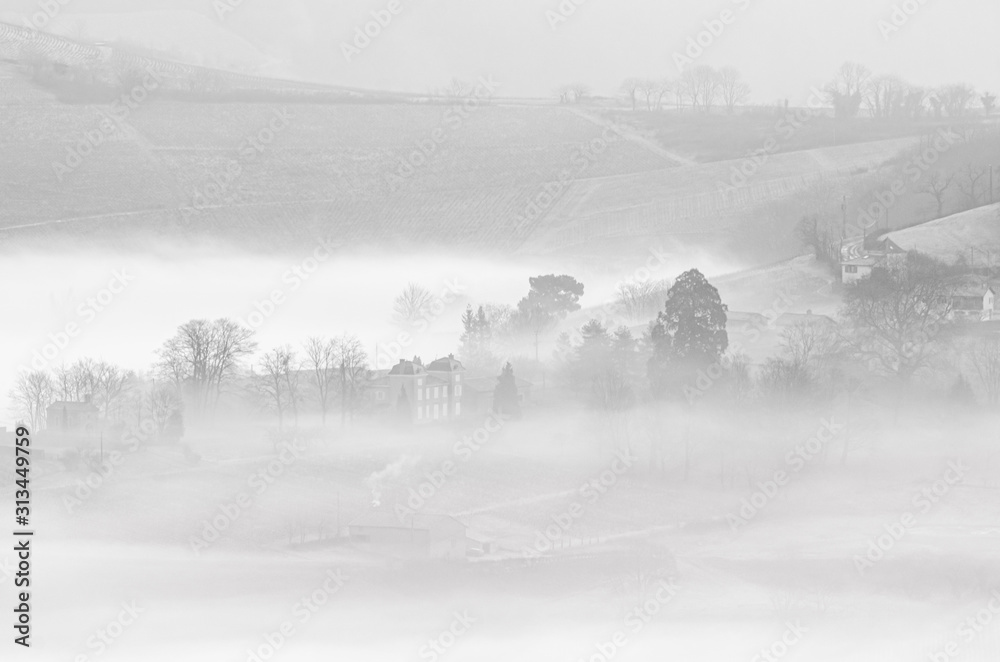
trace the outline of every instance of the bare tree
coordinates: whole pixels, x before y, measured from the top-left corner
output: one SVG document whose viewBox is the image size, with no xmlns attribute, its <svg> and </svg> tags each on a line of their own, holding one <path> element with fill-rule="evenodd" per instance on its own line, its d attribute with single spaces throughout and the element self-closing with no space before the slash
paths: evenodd
<svg viewBox="0 0 1000 662">
<path fill-rule="evenodd" d="M 868 89 L 872 73 L 866 66 L 851 62 L 846 62 L 840 68 L 835 77 L 827 86 L 827 92 L 829 100 L 835 108 L 836 117 L 846 119 L 853 118 L 857 116 Z"/>
<path fill-rule="evenodd" d="M 298 372 L 295 363 L 295 353 L 289 346 L 276 348 L 266 353 L 260 361 L 261 373 L 257 378 L 255 385 L 257 389 L 274 408 L 278 416 L 278 423 L 279 433 L 284 427 L 285 412 L 290 407 L 295 415 L 295 422 L 297 427 L 297 383 L 293 374 Z"/>
<path fill-rule="evenodd" d="M 104 424 L 111 420 L 120 420 L 119 408 L 124 394 L 129 384 L 136 378 L 133 372 L 103 361 L 96 363 L 94 368 L 95 380 L 94 403 L 100 411 Z"/>
<path fill-rule="evenodd" d="M 642 81 L 637 78 L 627 78 L 622 84 L 620 88 L 621 91 L 627 100 L 631 103 L 632 111 L 636 111 L 637 107 L 637 96 L 642 85 Z"/>
<path fill-rule="evenodd" d="M 657 95 L 659 85 L 658 82 L 652 79 L 643 79 L 640 83 L 638 90 L 644 97 L 647 111 L 652 111 L 654 102 Z"/>
<path fill-rule="evenodd" d="M 939 89 L 936 96 L 940 101 L 942 107 L 951 118 L 959 118 L 966 115 L 969 106 L 976 97 L 975 91 L 970 85 L 960 83 L 956 84 L 947 85 Z"/>
<path fill-rule="evenodd" d="M 962 193 L 968 208 L 973 208 L 980 205 L 987 195 L 987 184 L 989 173 L 988 168 L 978 167 L 970 163 L 965 166 L 959 173 L 957 184 L 959 189 Z M 981 184 L 983 189 L 980 192 Z"/>
<path fill-rule="evenodd" d="M 687 68 L 681 75 L 675 92 L 680 106 L 684 105 L 688 100 L 693 110 L 697 111 L 700 104 L 701 92 L 698 76 L 693 68 Z"/>
<path fill-rule="evenodd" d="M 940 170 L 934 170 L 924 178 L 919 187 L 919 191 L 932 196 L 935 200 L 937 204 L 937 218 L 941 218 L 944 213 L 944 205 L 946 198 L 947 192 L 953 184 L 955 177 L 954 173 L 946 175 Z"/>
<path fill-rule="evenodd" d="M 193 320 L 179 327 L 175 336 L 166 341 L 159 351 L 159 370 L 177 385 L 179 390 L 185 388 L 197 411 L 202 412 L 209 410 L 217 404 L 225 385 L 233 377 L 241 361 L 255 351 L 254 332 L 229 319 L 220 319 L 213 322 L 205 320 Z"/>
<path fill-rule="evenodd" d="M 307 365 L 310 370 L 313 384 L 315 386 L 320 407 L 322 424 L 325 428 L 329 408 L 331 391 L 334 387 L 340 375 L 336 343 L 332 340 L 313 337 L 307 340 L 305 347 Z"/>
<path fill-rule="evenodd" d="M 53 380 L 48 373 L 41 371 L 21 373 L 9 395 L 12 405 L 12 412 L 17 416 L 26 418 L 32 431 L 39 431 L 46 423 L 46 409 L 52 403 L 55 390 Z"/>
<path fill-rule="evenodd" d="M 412 324 L 425 317 L 429 308 L 434 300 L 433 295 L 425 288 L 418 284 L 410 282 L 394 301 L 393 314 L 396 322 L 402 324 Z"/>
<path fill-rule="evenodd" d="M 866 87 L 863 92 L 863 101 L 872 117 L 886 119 L 900 116 L 905 114 L 906 100 L 911 88 L 899 77 L 894 75 L 881 75 L 870 78 Z"/>
<path fill-rule="evenodd" d="M 942 268 L 928 258 L 911 253 L 907 258 L 907 267 L 900 270 L 875 269 L 871 276 L 850 287 L 845 296 L 844 316 L 853 327 L 850 338 L 851 348 L 857 356 L 874 366 L 883 373 L 894 377 L 905 387 L 915 374 L 929 366 L 941 339 L 941 332 L 947 327 L 952 305 Z"/>
<path fill-rule="evenodd" d="M 986 115 L 990 116 L 996 105 L 997 96 L 987 91 L 980 96 L 980 101 Z"/>
<path fill-rule="evenodd" d="M 1000 337 L 994 336 L 988 336 L 980 339 L 974 344 L 969 353 L 975 371 L 983 387 L 987 403 L 994 407 L 1000 404 Z"/>
<path fill-rule="evenodd" d="M 707 65 L 698 65 L 690 69 L 694 79 L 693 83 L 697 90 L 697 97 L 700 101 L 702 109 L 706 114 L 710 113 L 713 105 L 718 97 L 720 89 L 720 80 L 719 73 L 713 68 Z"/>
<path fill-rule="evenodd" d="M 574 83 L 569 86 L 569 90 L 572 94 L 573 102 L 578 104 L 584 101 L 591 93 L 591 87 L 583 83 Z"/>
<path fill-rule="evenodd" d="M 616 301 L 630 321 L 644 321 L 654 318 L 666 299 L 670 284 L 669 281 L 642 281 L 640 282 L 626 282 L 619 284 L 616 293 Z"/>
<path fill-rule="evenodd" d="M 724 67 L 719 72 L 719 87 L 722 101 L 727 113 L 731 115 L 735 112 L 735 108 L 746 101 L 750 94 L 750 87 L 743 79 L 739 71 L 733 67 Z"/>
<path fill-rule="evenodd" d="M 339 367 L 341 380 L 342 412 L 342 422 L 346 421 L 347 417 L 353 418 L 361 403 L 365 389 L 371 378 L 371 372 L 368 365 L 368 356 L 359 340 L 354 336 L 346 335 L 335 340 L 335 360 Z"/>
</svg>

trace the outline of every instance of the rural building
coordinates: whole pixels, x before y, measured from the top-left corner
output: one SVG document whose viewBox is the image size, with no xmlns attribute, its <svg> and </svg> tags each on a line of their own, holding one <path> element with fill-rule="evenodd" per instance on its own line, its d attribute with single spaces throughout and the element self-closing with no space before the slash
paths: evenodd
<svg viewBox="0 0 1000 662">
<path fill-rule="evenodd" d="M 389 556 L 400 557 L 442 559 L 465 559 L 469 548 L 466 526 L 449 515 L 416 513 L 399 518 L 391 510 L 372 510 L 349 524 L 348 531 L 351 542 L 359 549 Z"/>
<path fill-rule="evenodd" d="M 842 283 L 847 284 L 855 283 L 862 279 L 869 277 L 875 267 L 893 269 L 901 267 L 905 264 L 907 252 L 890 239 L 886 238 L 880 244 L 878 249 L 863 251 L 859 257 L 845 258 L 841 260 Z"/>
<path fill-rule="evenodd" d="M 365 395 L 385 416 L 391 416 L 393 411 L 405 422 L 424 424 L 454 420 L 464 417 L 487 415 L 493 411 L 493 397 L 499 376 L 470 375 L 459 360 L 450 355 L 423 366 L 420 362 L 402 360 L 389 371 L 379 371 Z M 519 403 L 523 406 L 530 398 L 532 383 L 515 377 Z"/>
<path fill-rule="evenodd" d="M 873 270 L 879 263 L 875 258 L 866 256 L 841 262 L 842 276 L 842 282 L 845 284 L 852 284 L 866 278 L 870 277 Z"/>
<path fill-rule="evenodd" d="M 463 380 L 466 369 L 452 355 L 435 361 L 425 367 L 419 362 L 402 360 L 389 371 L 377 374 L 366 395 L 376 406 L 387 413 L 395 411 L 402 420 L 420 424 L 457 419 L 462 415 Z"/>
<path fill-rule="evenodd" d="M 84 437 L 92 436 L 98 434 L 98 420 L 99 412 L 97 407 L 93 405 L 88 396 L 84 402 L 58 401 L 48 406 L 46 410 L 46 430 L 50 435 Z"/>
<path fill-rule="evenodd" d="M 956 320 L 980 322 L 988 322 L 995 319 L 995 307 L 996 293 L 1000 289 L 1000 285 L 980 276 L 968 275 L 957 278 L 951 284 L 950 302 L 952 307 L 951 318 Z"/>
</svg>

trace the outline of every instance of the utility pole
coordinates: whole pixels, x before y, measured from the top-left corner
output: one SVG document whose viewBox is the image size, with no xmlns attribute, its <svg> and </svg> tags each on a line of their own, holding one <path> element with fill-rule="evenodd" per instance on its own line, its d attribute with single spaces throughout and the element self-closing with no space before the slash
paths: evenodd
<svg viewBox="0 0 1000 662">
<path fill-rule="evenodd" d="M 342 405 L 341 409 L 342 429 L 346 424 L 346 367 L 345 362 L 342 358 L 341 367 Z"/>
</svg>

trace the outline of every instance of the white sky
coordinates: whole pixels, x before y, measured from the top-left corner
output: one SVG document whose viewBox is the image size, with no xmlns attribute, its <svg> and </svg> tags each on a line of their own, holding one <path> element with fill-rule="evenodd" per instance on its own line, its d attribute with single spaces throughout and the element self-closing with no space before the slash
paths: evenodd
<svg viewBox="0 0 1000 662">
<path fill-rule="evenodd" d="M 561 0 L 399 0 L 403 9 L 370 47 L 348 64 L 339 45 L 352 39 L 355 27 L 371 19 L 369 12 L 385 8 L 390 0 L 246 0 L 218 24 L 243 36 L 263 50 L 283 60 L 300 76 L 353 86 L 423 92 L 446 83 L 452 76 L 472 78 L 489 73 L 504 84 L 503 94 L 544 96 L 563 82 L 584 81 L 600 93 L 613 93 L 624 76 L 664 76 L 676 73 L 672 55 L 724 9 L 732 10 L 736 19 L 707 50 L 699 62 L 738 66 L 752 85 L 755 101 L 766 102 L 781 98 L 804 101 L 811 86 L 825 83 L 844 60 L 861 61 L 877 72 L 897 73 L 917 84 L 930 85 L 962 81 L 983 89 L 1000 90 L 1000 2 L 987 0 L 906 0 L 920 9 L 887 41 L 878 28 L 879 19 L 888 19 L 901 0 L 685 0 L 584 0 L 573 16 L 553 32 L 545 13 L 558 8 Z M 218 21 L 210 0 L 53 0 L 68 3 L 63 11 L 75 13 L 176 9 L 195 10 Z M 41 0 L 0 0 L 0 11 L 31 12 Z"/>
</svg>

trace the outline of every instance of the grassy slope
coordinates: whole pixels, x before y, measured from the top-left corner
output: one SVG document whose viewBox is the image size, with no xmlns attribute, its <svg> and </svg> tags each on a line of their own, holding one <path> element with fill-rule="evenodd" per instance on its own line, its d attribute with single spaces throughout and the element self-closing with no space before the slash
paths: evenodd
<svg viewBox="0 0 1000 662">
<path fill-rule="evenodd" d="M 453 129 L 440 107 L 291 105 L 292 123 L 262 155 L 245 162 L 238 181 L 190 226 L 183 223 L 177 210 L 237 158 L 240 143 L 263 128 L 280 106 L 265 104 L 200 104 L 150 103 L 133 112 L 125 138 L 104 144 L 60 183 L 51 165 L 65 158 L 67 149 L 99 122 L 100 107 L 58 105 L 30 89 L 4 108 L 11 127 L 0 139 L 16 167 L 0 174 L 9 191 L 0 208 L 0 223 L 8 227 L 41 224 L 64 219 L 82 219 L 64 224 L 30 227 L 5 233 L 11 242 L 48 244 L 69 237 L 114 241 L 195 235 L 261 246 L 298 245 L 330 230 L 353 242 L 446 244 L 534 252 L 569 251 L 578 254 L 637 241 L 647 243 L 650 237 L 672 237 L 714 248 L 733 246 L 778 255 L 793 248 L 787 238 L 754 238 L 756 206 L 788 197 L 821 175 L 840 180 L 871 168 L 892 156 L 904 143 L 893 141 L 774 156 L 744 189 L 724 195 L 717 191 L 741 161 L 678 167 L 677 162 L 636 140 L 613 140 L 607 150 L 584 161 L 573 157 L 602 133 L 600 125 L 558 107 L 482 109 Z M 386 181 L 420 140 L 429 138 L 437 127 L 445 129 L 445 144 L 397 192 Z M 566 169 L 577 181 L 562 193 L 540 221 L 516 228 L 515 219 Z"/>
<path fill-rule="evenodd" d="M 977 251 L 974 259 L 980 266 L 985 263 L 986 257 L 982 252 L 988 252 L 992 255 L 991 262 L 995 265 L 1000 254 L 1000 205 L 995 204 L 981 207 L 942 218 L 909 228 L 890 233 L 888 237 L 905 249 L 921 251 L 947 262 L 953 262 L 960 257 L 970 261 L 969 247 L 974 247 Z"/>
</svg>

